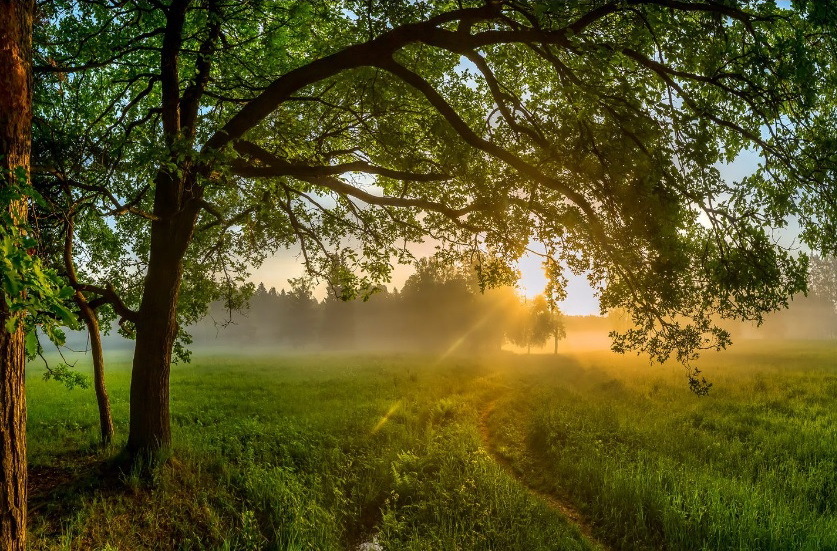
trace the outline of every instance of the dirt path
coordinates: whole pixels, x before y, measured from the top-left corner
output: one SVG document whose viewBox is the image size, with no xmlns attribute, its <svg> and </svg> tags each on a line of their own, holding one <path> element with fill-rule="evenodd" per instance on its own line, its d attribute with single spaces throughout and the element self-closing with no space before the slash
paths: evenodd
<svg viewBox="0 0 837 551">
<path fill-rule="evenodd" d="M 491 434 L 488 421 L 496 405 L 497 399 L 487 403 L 480 416 L 480 435 L 485 447 L 493 459 L 534 496 L 565 517 L 572 523 L 576 525 L 588 543 L 593 547 L 600 550 L 610 551 L 612 548 L 603 543 L 593 535 L 591 526 L 576 508 L 567 502 L 551 494 L 547 493 L 532 486 L 519 476 L 509 461 L 497 451 L 496 442 Z"/>
</svg>

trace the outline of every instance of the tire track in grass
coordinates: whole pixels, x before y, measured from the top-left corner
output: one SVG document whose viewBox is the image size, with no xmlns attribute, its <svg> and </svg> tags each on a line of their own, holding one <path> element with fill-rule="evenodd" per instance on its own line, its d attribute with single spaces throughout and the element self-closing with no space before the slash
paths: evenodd
<svg viewBox="0 0 837 551">
<path fill-rule="evenodd" d="M 488 403 L 481 411 L 479 424 L 479 431 L 482 442 L 492 459 L 529 492 L 533 496 L 544 503 L 550 508 L 559 513 L 579 529 L 586 542 L 596 549 L 607 551 L 611 551 L 612 548 L 599 540 L 593 535 L 592 526 L 577 509 L 567 502 L 550 493 L 545 492 L 531 485 L 517 473 L 510 461 L 499 452 L 496 445 L 496 441 L 492 436 L 488 421 L 499 399 L 497 398 Z"/>
</svg>

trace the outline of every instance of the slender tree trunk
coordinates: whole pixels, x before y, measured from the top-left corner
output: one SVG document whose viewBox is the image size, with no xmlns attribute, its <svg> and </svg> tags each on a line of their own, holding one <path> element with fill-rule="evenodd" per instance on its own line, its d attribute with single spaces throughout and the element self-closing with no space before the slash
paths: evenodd
<svg viewBox="0 0 837 551">
<path fill-rule="evenodd" d="M 109 400 L 104 379 L 104 362 L 100 328 L 95 310 L 89 304 L 83 293 L 77 289 L 75 293 L 75 300 L 80 310 L 81 317 L 87 327 L 93 357 L 94 373 L 94 383 L 99 412 L 100 422 L 101 441 L 103 445 L 111 444 L 113 438 L 114 430 Z M 72 254 L 74 234 L 74 212 L 69 213 L 65 236 L 64 253 L 64 263 L 68 278 L 72 285 L 76 286 L 79 284 Z M 69 210 L 73 211 L 74 207 Z"/>
<path fill-rule="evenodd" d="M 553 334 L 554 340 L 554 355 L 558 355 L 558 342 L 559 338 L 558 337 L 558 333 L 557 329 L 556 329 Z"/>
<path fill-rule="evenodd" d="M 0 548 L 4 551 L 24 551 L 26 536 L 26 423 L 24 334 L 21 327 L 10 333 L 5 327 L 10 314 L 5 299 L 0 294 Z M 9 171 L 21 167 L 28 173 L 31 147 L 31 46 L 34 5 L 33 0 L 0 0 L 0 154 L 1 186 L 9 185 Z M 18 223 L 25 221 L 26 203 L 20 202 L 11 206 L 13 219 Z"/>
<path fill-rule="evenodd" d="M 105 383 L 104 368 L 104 360 L 100 328 L 96 313 L 89 305 L 83 295 L 78 299 L 81 293 L 77 291 L 77 302 L 81 312 L 81 316 L 84 321 L 88 331 L 93 359 L 94 375 L 94 383 L 99 413 L 100 423 L 101 441 L 103 445 L 108 445 L 113 441 L 114 429 L 109 399 Z"/>
</svg>

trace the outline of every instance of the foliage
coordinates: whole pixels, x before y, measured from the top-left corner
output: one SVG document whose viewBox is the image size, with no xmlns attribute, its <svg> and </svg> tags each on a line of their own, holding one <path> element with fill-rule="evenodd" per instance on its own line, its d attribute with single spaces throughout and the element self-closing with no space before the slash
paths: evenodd
<svg viewBox="0 0 837 551">
<path fill-rule="evenodd" d="M 63 383 L 65 387 L 69 390 L 76 388 L 80 388 L 85 389 L 90 387 L 89 379 L 83 374 L 71 369 L 70 366 L 63 362 L 54 367 L 45 366 L 44 376 L 44 380 L 52 380 Z"/>
<path fill-rule="evenodd" d="M 686 364 L 702 349 L 726 347 L 730 335 L 714 323 L 715 316 L 758 321 L 805 288 L 806 258 L 774 241 L 772 233 L 797 216 L 805 243 L 822 253 L 833 249 L 835 165 L 833 157 L 834 11 L 811 1 L 783 7 L 772 1 L 671 3 L 660 0 L 628 2 L 407 2 L 172 1 L 161 7 L 145 0 L 122 1 L 116 9 L 102 2 L 63 0 L 44 4 L 36 41 L 39 81 L 35 135 L 39 165 L 52 167 L 47 185 L 56 177 L 109 221 L 92 223 L 87 244 L 101 231 L 109 237 L 94 278 L 112 283 L 132 308 L 146 292 L 141 281 L 150 260 L 152 221 L 163 213 L 184 223 L 182 260 L 186 284 L 179 298 L 180 327 L 202 315 L 211 300 L 242 301 L 235 293 L 248 268 L 286 246 L 297 245 L 310 272 L 321 279 L 336 275 L 347 297 L 377 288 L 390 276 L 393 263 L 411 259 L 409 244 L 431 236 L 449 251 L 483 257 L 480 284 L 501 282 L 534 238 L 550 257 L 550 296 L 561 294 L 565 270 L 588 275 L 606 309 L 623 308 L 631 314 L 633 329 L 615 336 L 615 350 L 640 349 L 661 361 L 673 355 Z M 747 151 L 762 156 L 759 169 L 739 182 L 724 181 L 716 167 Z"/>
<path fill-rule="evenodd" d="M 538 295 L 529 302 L 520 305 L 508 335 L 510 341 L 519 346 L 528 348 L 543 346 L 549 338 L 562 339 L 566 334 L 560 312 L 556 307 L 551 307 L 544 295 Z"/>
<path fill-rule="evenodd" d="M 6 330 L 12 332 L 22 326 L 26 334 L 25 346 L 27 356 L 32 360 L 40 351 L 37 333 L 38 328 L 58 345 L 63 344 L 65 337 L 61 327 L 77 328 L 78 324 L 75 316 L 69 308 L 74 290 L 64 285 L 55 270 L 45 268 L 37 254 L 39 243 L 33 236 L 33 229 L 25 222 L 29 198 L 40 200 L 40 195 L 28 183 L 27 172 L 23 169 L 18 169 L 12 174 L 1 176 L 5 183 L 0 189 L 0 247 L 2 254 L 2 300 L 9 314 L 6 320 Z"/>
</svg>

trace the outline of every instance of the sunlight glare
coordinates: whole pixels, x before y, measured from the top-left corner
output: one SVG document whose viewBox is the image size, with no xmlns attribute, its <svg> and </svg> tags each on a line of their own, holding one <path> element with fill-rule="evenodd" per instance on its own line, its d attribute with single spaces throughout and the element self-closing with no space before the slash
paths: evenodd
<svg viewBox="0 0 837 551">
<path fill-rule="evenodd" d="M 399 409 L 401 404 L 401 400 L 397 400 L 390 408 L 375 426 L 369 434 L 373 435 L 378 432 L 387 422 L 395 412 Z"/>
</svg>

